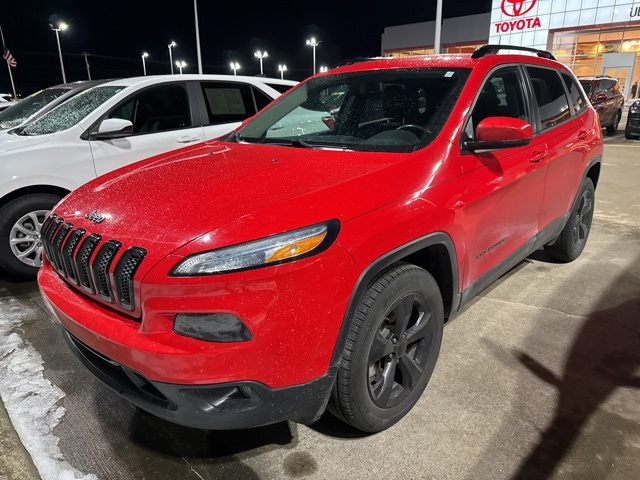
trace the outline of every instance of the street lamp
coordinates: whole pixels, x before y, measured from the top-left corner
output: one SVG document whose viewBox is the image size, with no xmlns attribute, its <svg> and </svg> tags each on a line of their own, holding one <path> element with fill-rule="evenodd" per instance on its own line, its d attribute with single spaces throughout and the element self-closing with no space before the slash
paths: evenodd
<svg viewBox="0 0 640 480">
<path fill-rule="evenodd" d="M 173 41 L 168 45 L 170 61 L 171 71 L 172 76 L 174 73 L 173 67 L 172 52 L 172 48 L 176 47 L 178 45 Z"/>
<path fill-rule="evenodd" d="M 316 47 L 318 46 L 320 42 L 316 41 L 315 37 L 310 38 L 312 39 L 306 40 L 306 45 L 311 46 L 313 49 L 313 74 L 317 73 L 316 72 Z"/>
<path fill-rule="evenodd" d="M 146 70 L 145 58 L 146 58 L 150 55 L 146 52 L 143 52 L 141 56 L 142 60 L 143 69 L 144 75 L 145 76 L 147 75 Z"/>
<path fill-rule="evenodd" d="M 241 68 L 240 64 L 237 62 L 232 62 L 231 61 L 230 66 L 233 71 L 235 77 L 237 74 L 237 70 Z"/>
<path fill-rule="evenodd" d="M 284 73 L 287 69 L 286 65 L 278 65 L 278 70 L 280 71 L 281 75 L 281 79 L 283 79 L 283 77 Z"/>
<path fill-rule="evenodd" d="M 324 73 L 328 71 L 328 67 L 324 66 L 320 66 L 319 72 L 322 73 Z"/>
<path fill-rule="evenodd" d="M 176 65 L 179 69 L 179 73 L 182 74 L 183 72 L 183 68 L 186 68 L 187 65 L 186 62 L 182 61 L 175 61 Z"/>
<path fill-rule="evenodd" d="M 64 68 L 60 42 L 59 37 L 59 32 L 64 30 L 68 27 L 66 23 L 60 22 L 57 27 L 50 23 L 49 25 L 56 35 L 58 49 L 63 79 L 63 83 L 66 83 L 66 77 Z"/>
<path fill-rule="evenodd" d="M 264 75 L 263 70 L 263 58 L 267 58 L 268 57 L 268 53 L 266 51 L 264 52 L 258 51 L 253 55 L 259 59 L 260 63 L 260 74 L 263 75 Z"/>
</svg>

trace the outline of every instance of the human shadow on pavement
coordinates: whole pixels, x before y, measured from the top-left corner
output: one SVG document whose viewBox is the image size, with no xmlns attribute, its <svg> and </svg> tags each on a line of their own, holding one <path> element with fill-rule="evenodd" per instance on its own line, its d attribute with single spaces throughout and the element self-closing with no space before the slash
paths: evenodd
<svg viewBox="0 0 640 480">
<path fill-rule="evenodd" d="M 539 378 L 557 389 L 559 398 L 554 417 L 546 430 L 542 433 L 538 443 L 522 464 L 512 479 L 517 480 L 549 478 L 565 456 L 595 411 L 620 387 L 640 388 L 640 376 L 634 373 L 640 366 L 640 297 L 623 302 L 616 307 L 596 311 L 589 316 L 577 336 L 569 352 L 563 374 L 559 377 L 545 367 L 542 360 L 536 359 L 521 351 L 516 353 L 518 360 Z"/>
<path fill-rule="evenodd" d="M 557 390 L 557 401 L 551 421 L 541 434 L 536 444 L 524 458 L 511 478 L 515 480 L 542 480 L 554 477 L 562 470 L 574 468 L 562 464 L 579 439 L 583 444 L 587 423 L 595 418 L 609 422 L 616 422 L 616 429 L 609 423 L 599 431 L 605 432 L 607 438 L 588 439 L 598 453 L 588 460 L 590 464 L 577 467 L 584 470 L 587 476 L 578 476 L 574 478 L 607 478 L 614 466 L 618 447 L 624 443 L 624 435 L 638 435 L 640 426 L 636 423 L 602 410 L 602 405 L 620 388 L 640 388 L 640 312 L 640 277 L 633 273 L 636 269 L 627 270 L 612 283 L 583 322 L 567 352 L 562 374 L 557 375 L 546 366 L 544 358 L 536 358 L 521 350 L 510 351 L 485 339 L 485 343 L 494 356 L 510 369 L 519 364 L 540 379 Z M 529 380 L 511 401 L 514 406 L 480 462 L 486 464 L 495 452 L 504 451 L 505 439 L 517 436 L 513 426 L 523 421 L 523 410 L 533 399 L 534 389 Z M 527 343 L 547 341 L 543 330 L 534 330 Z"/>
</svg>

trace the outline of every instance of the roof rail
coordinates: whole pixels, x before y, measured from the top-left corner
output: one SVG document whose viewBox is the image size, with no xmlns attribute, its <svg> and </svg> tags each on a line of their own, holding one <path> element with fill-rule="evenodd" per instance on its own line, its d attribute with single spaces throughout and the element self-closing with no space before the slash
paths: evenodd
<svg viewBox="0 0 640 480">
<path fill-rule="evenodd" d="M 344 66 L 352 65 L 355 64 L 370 61 L 378 58 L 374 57 L 355 57 L 333 65 L 332 64 L 331 69 L 332 69 Z M 377 57 L 380 58 L 388 58 L 386 57 Z M 390 58 L 392 57 L 387 57 Z"/>
<path fill-rule="evenodd" d="M 482 46 L 476 49 L 471 58 L 475 59 L 483 57 L 490 54 L 494 54 L 501 50 L 513 50 L 524 51 L 528 52 L 535 53 L 540 57 L 555 60 L 557 59 L 550 52 L 532 48 L 519 46 L 490 44 Z"/>
</svg>

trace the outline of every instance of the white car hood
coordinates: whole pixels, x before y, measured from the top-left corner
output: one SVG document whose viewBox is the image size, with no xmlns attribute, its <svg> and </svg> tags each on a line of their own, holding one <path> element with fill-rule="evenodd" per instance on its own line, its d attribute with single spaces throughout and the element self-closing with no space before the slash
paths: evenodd
<svg viewBox="0 0 640 480">
<path fill-rule="evenodd" d="M 32 136 L 15 135 L 4 132 L 0 132 L 0 155 L 13 150 L 30 147 L 44 143 L 53 138 L 56 134 L 48 134 Z"/>
</svg>

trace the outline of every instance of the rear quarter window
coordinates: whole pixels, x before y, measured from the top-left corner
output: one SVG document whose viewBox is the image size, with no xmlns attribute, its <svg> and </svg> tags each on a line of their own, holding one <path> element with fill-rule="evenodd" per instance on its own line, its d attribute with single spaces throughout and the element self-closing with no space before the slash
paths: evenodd
<svg viewBox="0 0 640 480">
<path fill-rule="evenodd" d="M 583 96 L 575 80 L 569 75 L 565 73 L 561 74 L 566 87 L 569 94 L 569 99 L 571 103 L 576 114 L 582 111 L 586 106 L 586 101 Z"/>
</svg>

